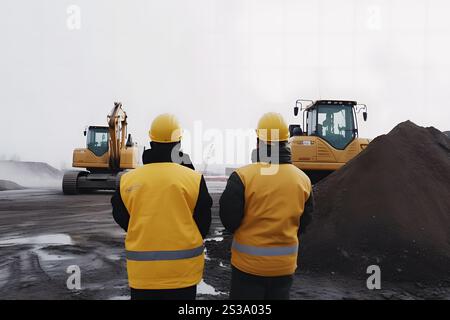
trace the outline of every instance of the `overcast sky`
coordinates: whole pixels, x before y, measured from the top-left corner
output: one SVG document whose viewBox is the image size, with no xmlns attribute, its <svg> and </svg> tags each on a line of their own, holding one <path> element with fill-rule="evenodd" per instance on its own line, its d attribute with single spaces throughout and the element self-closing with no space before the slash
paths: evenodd
<svg viewBox="0 0 450 320">
<path fill-rule="evenodd" d="M 365 123 L 360 122 L 360 135 L 371 138 L 387 132 L 400 122 L 409 119 L 423 126 L 434 126 L 441 130 L 450 130 L 450 4 L 448 0 L 231 0 L 84 0 L 2 0 L 0 15 L 0 98 L 2 114 L 1 157 L 9 158 L 17 154 L 23 160 L 48 162 L 56 167 L 71 163 L 72 150 L 85 144 L 83 130 L 86 125 L 106 125 L 106 116 L 115 101 L 122 101 L 129 116 L 130 131 L 140 144 L 146 144 L 148 127 L 155 116 L 163 112 L 175 112 L 187 130 L 192 130 L 195 121 L 202 120 L 204 129 L 254 129 L 259 116 L 267 111 L 279 111 L 291 122 L 295 121 L 292 110 L 296 99 L 351 99 L 369 105 L 369 120 Z"/>
</svg>

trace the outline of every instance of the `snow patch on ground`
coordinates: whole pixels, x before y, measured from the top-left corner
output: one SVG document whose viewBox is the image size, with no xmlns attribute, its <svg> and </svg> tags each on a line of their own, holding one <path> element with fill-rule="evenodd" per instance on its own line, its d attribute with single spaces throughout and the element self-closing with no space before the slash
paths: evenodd
<svg viewBox="0 0 450 320">
<path fill-rule="evenodd" d="M 49 234 L 45 235 L 42 235 L 30 237 L 20 237 L 16 238 L 0 239 L 0 246 L 28 245 L 73 245 L 72 240 L 70 236 L 65 234 Z"/>
<path fill-rule="evenodd" d="M 56 261 L 61 261 L 75 259 L 75 257 L 71 256 L 66 256 L 60 255 L 50 254 L 42 250 L 42 248 L 37 248 L 32 251 L 39 257 L 39 260 L 43 262 Z"/>
<path fill-rule="evenodd" d="M 213 241 L 220 242 L 224 240 L 224 238 L 222 237 L 216 237 L 214 238 L 209 238 L 204 240 L 207 241 Z"/>
<path fill-rule="evenodd" d="M 31 245 L 34 247 L 29 251 L 38 256 L 38 257 L 41 262 L 46 262 L 61 261 L 74 259 L 76 257 L 57 254 L 51 254 L 46 251 L 46 247 L 51 246 L 56 246 L 73 245 L 72 240 L 70 236 L 65 234 L 49 234 L 45 235 L 42 235 L 30 237 L 23 237 L 4 239 L 0 239 L 0 247 L 6 247 L 20 245 Z"/>
<path fill-rule="evenodd" d="M 121 257 L 119 255 L 113 254 L 112 255 L 108 255 L 107 257 L 108 259 L 113 261 L 117 261 L 121 260 Z"/>
<path fill-rule="evenodd" d="M 130 296 L 128 295 L 123 295 L 121 296 L 115 296 L 108 299 L 109 300 L 130 300 Z"/>
<path fill-rule="evenodd" d="M 198 294 L 207 295 L 219 295 L 223 294 L 222 292 L 218 291 L 213 287 L 212 286 L 207 284 L 202 280 L 198 286 L 197 287 L 197 292 Z"/>
<path fill-rule="evenodd" d="M 204 259 L 209 261 L 210 260 L 211 260 L 207 254 L 207 250 L 205 247 L 204 254 Z"/>
</svg>

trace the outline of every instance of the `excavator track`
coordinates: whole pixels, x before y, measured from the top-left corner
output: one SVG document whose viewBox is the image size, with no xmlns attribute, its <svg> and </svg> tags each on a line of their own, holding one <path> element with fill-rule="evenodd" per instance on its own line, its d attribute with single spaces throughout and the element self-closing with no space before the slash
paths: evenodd
<svg viewBox="0 0 450 320">
<path fill-rule="evenodd" d="M 75 195 L 79 193 L 78 186 L 78 179 L 82 172 L 80 171 L 70 171 L 66 173 L 65 172 L 63 179 L 63 185 L 62 183 L 63 193 L 66 195 Z"/>
<path fill-rule="evenodd" d="M 124 172 L 116 173 L 96 173 L 84 171 L 70 171 L 65 174 L 63 178 L 63 193 L 66 195 L 74 195 L 83 193 L 89 193 L 102 190 L 107 190 L 112 191 L 116 190 L 120 182 L 120 177 Z"/>
</svg>

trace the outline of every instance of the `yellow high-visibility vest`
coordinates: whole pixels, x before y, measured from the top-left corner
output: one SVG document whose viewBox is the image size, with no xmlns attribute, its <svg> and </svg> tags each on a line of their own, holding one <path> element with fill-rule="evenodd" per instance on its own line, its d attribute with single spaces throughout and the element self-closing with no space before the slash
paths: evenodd
<svg viewBox="0 0 450 320">
<path fill-rule="evenodd" d="M 245 200 L 244 217 L 240 226 L 235 233 L 232 248 L 232 264 L 241 271 L 258 276 L 280 276 L 293 274 L 297 267 L 298 245 L 298 230 L 305 203 L 308 199 L 312 190 L 310 179 L 299 169 L 293 165 L 287 164 L 272 165 L 271 170 L 268 164 L 262 163 L 256 163 L 241 168 L 236 171 L 245 187 Z"/>
<path fill-rule="evenodd" d="M 121 177 L 120 188 L 121 197 L 130 215 L 128 230 L 125 244 L 126 248 L 128 279 L 130 287 L 136 289 L 172 289 L 189 287 L 198 284 L 202 278 L 204 266 L 204 254 L 203 239 L 193 218 L 193 214 L 199 194 L 201 174 L 175 163 L 151 163 L 127 173 Z"/>
</svg>

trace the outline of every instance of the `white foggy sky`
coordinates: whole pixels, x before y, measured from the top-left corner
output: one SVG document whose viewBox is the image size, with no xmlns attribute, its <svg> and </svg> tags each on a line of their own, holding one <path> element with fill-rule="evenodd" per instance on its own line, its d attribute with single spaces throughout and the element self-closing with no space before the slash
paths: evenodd
<svg viewBox="0 0 450 320">
<path fill-rule="evenodd" d="M 259 116 L 268 110 L 282 113 L 290 123 L 294 122 L 292 111 L 296 98 L 315 99 L 324 98 L 351 99 L 369 105 L 369 121 L 364 124 L 360 118 L 360 136 L 372 138 L 388 131 L 399 122 L 409 119 L 422 126 L 434 126 L 441 130 L 450 130 L 450 3 L 445 0 L 220 0 L 133 0 L 129 1 L 107 0 L 2 0 L 0 8 L 0 96 L 2 115 L 1 156 L 8 158 L 16 154 L 23 160 L 44 161 L 58 167 L 64 162 L 70 166 L 73 148 L 85 146 L 85 139 L 82 132 L 86 125 L 106 125 L 106 116 L 115 101 L 122 101 L 129 116 L 130 131 L 140 144 L 147 144 L 147 131 L 152 119 L 161 112 L 176 113 L 186 129 L 191 130 L 195 120 L 203 120 L 203 128 L 234 129 L 254 128 Z M 73 4 L 81 8 L 81 30 L 67 29 L 67 8 Z"/>
</svg>

